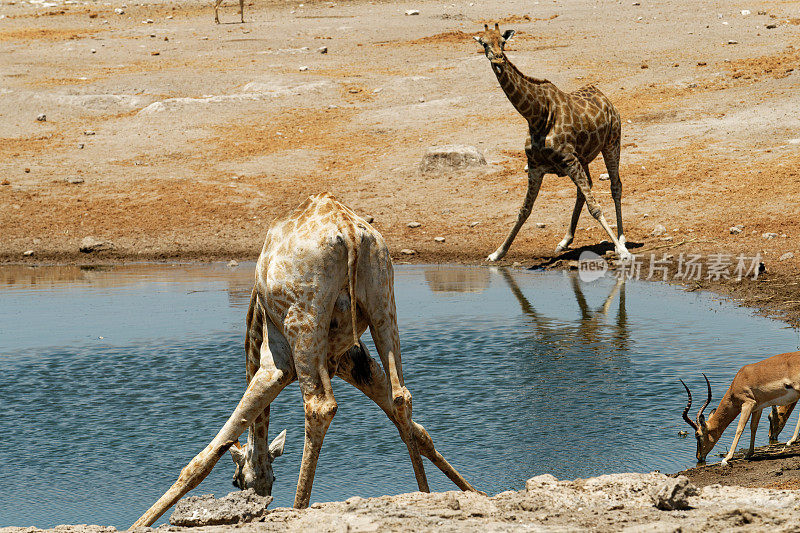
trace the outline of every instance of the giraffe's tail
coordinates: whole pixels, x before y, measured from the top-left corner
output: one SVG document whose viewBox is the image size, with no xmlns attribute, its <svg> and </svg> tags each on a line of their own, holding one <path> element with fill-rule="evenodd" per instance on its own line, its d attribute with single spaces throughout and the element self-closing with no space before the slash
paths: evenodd
<svg viewBox="0 0 800 533">
<path fill-rule="evenodd" d="M 360 246 L 360 236 L 357 231 L 352 246 L 347 246 L 348 278 L 348 284 L 353 337 L 353 344 L 358 346 L 359 342 L 357 327 L 356 296 L 356 278 L 358 258 L 358 249 Z"/>
</svg>

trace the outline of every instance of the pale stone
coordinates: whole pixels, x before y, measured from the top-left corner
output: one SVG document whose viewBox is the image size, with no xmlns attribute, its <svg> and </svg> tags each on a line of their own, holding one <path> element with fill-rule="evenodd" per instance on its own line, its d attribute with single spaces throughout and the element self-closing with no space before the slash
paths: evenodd
<svg viewBox="0 0 800 533">
<path fill-rule="evenodd" d="M 488 165 L 484 156 L 475 146 L 461 145 L 444 145 L 440 146 L 429 147 L 423 157 L 420 167 L 421 172 L 431 172 L 447 170 L 455 170 Z"/>
</svg>

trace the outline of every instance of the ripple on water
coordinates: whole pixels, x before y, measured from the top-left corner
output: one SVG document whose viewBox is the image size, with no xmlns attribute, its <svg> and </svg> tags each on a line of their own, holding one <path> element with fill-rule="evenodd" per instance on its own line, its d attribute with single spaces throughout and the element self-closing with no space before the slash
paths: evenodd
<svg viewBox="0 0 800 533">
<path fill-rule="evenodd" d="M 797 332 L 701 293 L 685 293 L 667 285 L 600 280 L 586 285 L 565 274 L 468 267 L 397 266 L 395 282 L 406 381 L 414 397 L 414 417 L 429 430 L 439 450 L 469 479 L 488 493 L 522 487 L 526 478 L 546 472 L 568 479 L 621 471 L 677 471 L 693 464 L 694 442 L 677 438 L 685 396 L 678 378 L 701 391 L 705 371 L 719 396 L 742 364 L 798 348 Z M 3 475 L 0 479 L 0 525 L 51 527 L 63 523 L 92 523 L 128 527 L 175 479 L 180 469 L 213 437 L 237 403 L 244 388 L 242 337 L 253 264 L 232 271 L 220 265 L 143 265 L 105 269 L 0 267 L 0 392 Z M 316 475 L 312 502 L 412 491 L 416 486 L 407 455 L 395 429 L 379 409 L 356 390 L 337 380 L 334 384 L 339 410 L 326 438 Z M 300 393 L 293 384 L 276 399 L 271 410 L 271 435 L 288 428 L 286 454 L 276 462 L 275 505 L 291 505 L 300 463 L 303 421 Z M 226 494 L 231 488 L 232 463 L 225 458 L 194 493 Z M 453 485 L 426 462 L 432 490 L 449 490 Z M 766 424 L 762 424 L 760 440 L 766 440 Z"/>
</svg>

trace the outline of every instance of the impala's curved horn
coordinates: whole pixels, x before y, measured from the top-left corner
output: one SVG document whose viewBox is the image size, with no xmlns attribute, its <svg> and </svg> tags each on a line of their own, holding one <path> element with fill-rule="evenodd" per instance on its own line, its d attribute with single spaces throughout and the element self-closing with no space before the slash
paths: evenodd
<svg viewBox="0 0 800 533">
<path fill-rule="evenodd" d="M 680 381 L 686 390 L 688 397 L 688 402 L 683 412 L 682 416 L 685 421 L 696 431 L 698 428 L 697 424 L 688 417 L 687 415 L 692 403 L 692 396 L 690 391 L 688 387 L 681 379 Z"/>
<path fill-rule="evenodd" d="M 699 422 L 703 414 L 704 409 L 708 406 L 711 401 L 712 397 L 711 385 L 706 375 L 704 373 L 703 375 L 707 384 L 707 399 L 699 411 L 697 417 L 697 419 Z"/>
</svg>

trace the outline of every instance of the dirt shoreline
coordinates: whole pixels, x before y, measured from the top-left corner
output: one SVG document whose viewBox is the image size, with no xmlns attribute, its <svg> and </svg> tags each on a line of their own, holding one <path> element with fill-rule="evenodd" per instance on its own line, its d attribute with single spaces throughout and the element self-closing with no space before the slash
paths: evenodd
<svg viewBox="0 0 800 533">
<path fill-rule="evenodd" d="M 170 525 L 159 526 L 155 531 L 191 531 L 212 533 L 286 531 L 348 532 L 353 531 L 546 531 L 731 531 L 795 531 L 800 515 L 800 491 L 731 486 L 697 482 L 683 475 L 668 476 L 658 473 L 631 474 L 623 473 L 573 480 L 559 480 L 547 473 L 530 479 L 522 491 L 506 491 L 493 496 L 457 491 L 426 493 L 417 492 L 370 498 L 353 497 L 341 502 L 314 503 L 308 509 L 268 508 L 271 498 L 259 498 L 253 491 L 235 492 L 218 499 L 209 496 L 187 497 L 176 504 L 169 517 Z M 113 533 L 116 528 L 86 524 L 58 526 L 48 531 L 79 533 Z M 34 533 L 42 530 L 34 528 L 6 527 L 0 533 Z M 136 531 L 154 530 L 142 527 Z"/>
</svg>

